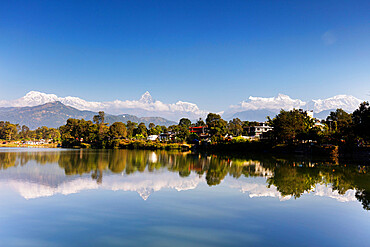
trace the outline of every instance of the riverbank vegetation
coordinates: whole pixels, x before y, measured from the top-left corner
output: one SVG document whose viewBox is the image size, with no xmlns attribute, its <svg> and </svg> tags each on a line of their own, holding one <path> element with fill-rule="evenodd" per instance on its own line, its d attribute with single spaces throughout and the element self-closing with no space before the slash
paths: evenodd
<svg viewBox="0 0 370 247">
<path fill-rule="evenodd" d="M 21 126 L 7 122 L 0 122 L 0 138 L 4 144 L 19 141 L 25 143 L 43 140 L 44 143 L 60 143 L 62 147 L 95 148 L 118 148 L 141 149 L 188 149 L 190 144 L 195 148 L 208 151 L 241 152 L 288 152 L 334 154 L 340 149 L 349 152 L 363 148 L 368 148 L 370 143 L 370 108 L 368 102 L 364 102 L 352 113 L 348 113 L 341 109 L 334 111 L 324 120 L 320 121 L 310 116 L 304 111 L 295 109 L 288 111 L 282 110 L 273 118 L 267 117 L 266 125 L 273 127 L 257 136 L 251 132 L 252 127 L 258 130 L 260 123 L 256 122 L 242 121 L 236 118 L 228 122 L 215 113 L 209 113 L 204 122 L 201 118 L 194 123 L 185 118 L 181 119 L 177 125 L 163 126 L 151 124 L 147 126 L 143 123 L 135 123 L 128 120 L 126 124 L 121 122 L 105 123 L 105 113 L 101 112 L 93 118 L 93 121 L 81 119 L 68 119 L 65 125 L 61 126 L 57 129 L 42 127 L 32 131 L 26 126 Z M 202 132 L 192 130 L 201 128 Z"/>
</svg>

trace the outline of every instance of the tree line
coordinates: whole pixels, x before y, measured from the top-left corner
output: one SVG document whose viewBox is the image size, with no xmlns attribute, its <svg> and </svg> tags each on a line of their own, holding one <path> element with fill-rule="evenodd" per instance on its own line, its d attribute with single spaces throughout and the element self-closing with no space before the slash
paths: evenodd
<svg viewBox="0 0 370 247">
<path fill-rule="evenodd" d="M 295 109 L 290 111 L 281 110 L 279 114 L 272 119 L 268 118 L 268 124 L 274 128 L 269 135 L 270 139 L 278 143 L 290 143 L 299 141 L 310 140 L 322 143 L 341 144 L 345 143 L 350 144 L 359 143 L 368 144 L 370 141 L 370 111 L 369 102 L 364 102 L 352 113 L 348 113 L 342 109 L 331 112 L 327 118 L 319 123 L 315 122 L 315 120 L 303 112 Z"/>
<path fill-rule="evenodd" d="M 133 140 L 146 140 L 149 135 L 158 135 L 162 133 L 171 133 L 175 137 L 170 141 L 177 142 L 186 142 L 191 143 L 195 140 L 201 139 L 197 134 L 190 133 L 189 127 L 206 126 L 207 133 L 212 143 L 231 141 L 225 138 L 226 135 L 235 137 L 248 135 L 248 128 L 255 126 L 259 126 L 258 122 L 241 121 L 238 117 L 229 121 L 223 120 L 219 114 L 209 113 L 205 121 L 201 119 L 194 122 L 186 118 L 182 118 L 177 125 L 172 125 L 168 127 L 151 123 L 147 126 L 143 123 L 138 123 L 127 121 L 127 123 L 115 122 L 109 125 L 105 120 L 105 113 L 102 111 L 93 117 L 93 120 L 75 119 L 71 118 L 67 120 L 66 124 L 56 129 L 43 126 L 35 130 L 31 130 L 25 125 L 21 126 L 7 122 L 0 121 L 0 139 L 9 141 L 14 140 L 37 140 L 41 139 L 50 140 L 57 142 L 61 141 L 64 146 L 68 147 L 85 145 L 91 145 L 95 147 L 117 147 L 120 141 L 124 139 Z M 329 143 L 333 144 L 350 143 L 370 143 L 370 108 L 368 102 L 364 102 L 352 113 L 348 113 L 341 109 L 331 112 L 329 116 L 324 120 L 320 122 L 310 117 L 303 111 L 295 109 L 288 111 L 282 110 L 273 118 L 267 117 L 267 124 L 273 128 L 273 130 L 263 134 L 263 141 L 275 143 L 291 143 L 309 140 L 320 143 Z M 242 138 L 234 138 L 234 141 L 247 141 Z"/>
<path fill-rule="evenodd" d="M 228 122 L 222 119 L 220 115 L 213 113 L 209 113 L 205 121 L 200 119 L 193 123 L 189 119 L 185 118 L 180 119 L 179 124 L 168 126 L 155 125 L 154 123 L 150 123 L 148 127 L 143 123 L 137 123 L 129 121 L 126 124 L 121 122 L 115 122 L 110 125 L 105 122 L 105 113 L 101 111 L 98 115 L 94 116 L 93 121 L 81 119 L 68 119 L 66 124 L 59 128 L 64 146 L 78 146 L 82 143 L 88 144 L 97 147 L 115 147 L 119 144 L 120 140 L 126 139 L 133 140 L 146 140 L 149 135 L 159 135 L 163 133 L 167 134 L 171 134 L 175 137 L 167 141 L 176 142 L 191 142 L 200 138 L 198 135 L 190 132 L 189 127 L 207 126 L 207 131 L 212 141 L 222 141 L 224 137 L 227 133 L 234 136 L 247 135 L 247 127 L 259 125 L 258 122 L 241 121 L 240 119 L 236 118 Z"/>
<path fill-rule="evenodd" d="M 11 141 L 19 140 L 28 141 L 34 141 L 43 139 L 46 140 L 50 140 L 54 142 L 57 142 L 61 140 L 60 138 L 61 136 L 59 130 L 54 128 L 49 128 L 45 126 L 37 128 L 36 130 L 30 130 L 30 128 L 25 125 L 20 126 L 19 124 L 14 124 L 7 121 L 0 121 L 0 140 Z"/>
</svg>

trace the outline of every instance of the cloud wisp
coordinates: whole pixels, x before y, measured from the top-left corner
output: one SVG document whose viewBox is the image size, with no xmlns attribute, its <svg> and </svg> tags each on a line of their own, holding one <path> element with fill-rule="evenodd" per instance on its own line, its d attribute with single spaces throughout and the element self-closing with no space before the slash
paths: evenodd
<svg viewBox="0 0 370 247">
<path fill-rule="evenodd" d="M 326 31 L 322 36 L 321 38 L 325 45 L 333 45 L 337 40 L 336 36 L 333 31 Z"/>
</svg>

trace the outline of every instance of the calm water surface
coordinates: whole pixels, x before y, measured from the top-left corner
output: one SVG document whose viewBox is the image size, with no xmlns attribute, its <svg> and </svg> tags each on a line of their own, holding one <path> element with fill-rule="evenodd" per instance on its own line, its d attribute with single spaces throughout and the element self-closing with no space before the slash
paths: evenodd
<svg viewBox="0 0 370 247">
<path fill-rule="evenodd" d="M 278 159 L 271 157 L 256 157 L 238 158 L 157 151 L 102 150 L 22 149 L 3 149 L 0 153 L 0 246 L 232 246 L 370 246 L 370 167 L 358 164 L 290 159 Z"/>
</svg>

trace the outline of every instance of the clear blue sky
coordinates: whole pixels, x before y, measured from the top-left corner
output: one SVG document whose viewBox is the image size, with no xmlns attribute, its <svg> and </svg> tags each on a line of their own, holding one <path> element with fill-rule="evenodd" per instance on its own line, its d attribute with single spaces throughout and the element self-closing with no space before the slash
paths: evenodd
<svg viewBox="0 0 370 247">
<path fill-rule="evenodd" d="M 226 109 L 228 105 L 237 103 L 251 95 L 269 97 L 281 93 L 305 100 L 328 97 L 338 94 L 350 94 L 365 100 L 370 100 L 370 1 L 227 1 L 76 1 L 28 1 L 2 0 L 0 4 L 0 99 L 14 99 L 22 96 L 31 89 L 63 96 L 71 95 L 91 100 L 136 99 L 148 89 L 156 99 L 168 103 L 180 100 L 194 102 L 204 109 L 216 111 Z"/>
</svg>

